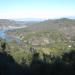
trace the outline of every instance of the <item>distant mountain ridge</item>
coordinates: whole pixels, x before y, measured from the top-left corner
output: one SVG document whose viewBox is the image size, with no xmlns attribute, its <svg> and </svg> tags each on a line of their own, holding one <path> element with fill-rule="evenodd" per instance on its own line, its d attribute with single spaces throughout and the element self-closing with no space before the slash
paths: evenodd
<svg viewBox="0 0 75 75">
<path fill-rule="evenodd" d="M 31 25 L 27 27 L 29 29 L 27 30 L 38 31 L 59 31 L 57 32 L 61 31 L 65 33 L 65 31 L 71 32 L 70 33 L 75 31 L 75 19 L 62 18 L 60 19 L 55 19 L 51 20 L 51 19 L 38 23 Z"/>
<path fill-rule="evenodd" d="M 43 21 L 47 19 L 37 18 L 19 18 L 14 20 L 19 21 L 34 21 L 32 22 L 36 21 L 35 22 L 39 21 Z"/>
<path fill-rule="evenodd" d="M 20 21 L 8 19 L 0 19 L 0 27 L 6 26 L 4 27 L 11 26 L 19 26 L 28 25 L 32 25 L 33 29 L 34 28 L 36 24 L 37 25 L 40 27 L 42 24 L 43 26 L 46 25 L 46 26 L 50 24 L 50 27 L 52 22 L 52 25 L 57 24 L 58 21 L 60 24 L 64 22 L 62 21 L 69 21 L 67 22 L 71 21 L 69 22 L 73 21 L 71 22 L 75 23 L 75 20 L 73 19 L 64 18 L 58 19 L 52 19 L 46 20 L 42 20 L 38 18 L 37 19 L 33 18 L 34 19 L 30 18 L 29 20 L 29 18 L 23 21 Z M 34 27 L 33 28 L 33 26 L 34 26 Z M 39 27 L 39 29 L 40 29 L 40 28 Z"/>
<path fill-rule="evenodd" d="M 30 21 L 32 20 L 28 21 L 24 20 L 26 21 L 19 21 L 8 19 L 0 19 L 0 27 L 7 26 L 5 27 L 10 26 L 17 26 L 28 25 L 38 22 L 40 21 Z"/>
</svg>

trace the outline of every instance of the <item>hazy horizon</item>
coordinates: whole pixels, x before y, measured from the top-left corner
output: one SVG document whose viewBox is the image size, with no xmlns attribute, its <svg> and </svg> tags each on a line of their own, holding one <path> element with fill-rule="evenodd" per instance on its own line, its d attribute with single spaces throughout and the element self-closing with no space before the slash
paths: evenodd
<svg viewBox="0 0 75 75">
<path fill-rule="evenodd" d="M 53 19 L 62 18 L 65 17 L 63 18 L 74 17 L 75 15 L 75 8 L 74 10 L 75 6 L 75 0 L 0 0 L 0 19 L 16 19 L 29 18 L 33 18 L 48 19 Z"/>
</svg>

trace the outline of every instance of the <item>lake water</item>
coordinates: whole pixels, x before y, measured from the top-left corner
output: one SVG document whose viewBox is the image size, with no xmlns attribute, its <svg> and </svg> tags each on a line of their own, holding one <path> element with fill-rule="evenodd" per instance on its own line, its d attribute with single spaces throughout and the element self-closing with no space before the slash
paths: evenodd
<svg viewBox="0 0 75 75">
<path fill-rule="evenodd" d="M 0 29 L 0 37 L 4 39 L 5 39 L 5 35 L 6 37 L 5 32 L 8 30 L 3 29 Z"/>
<path fill-rule="evenodd" d="M 22 42 L 20 40 L 20 39 L 15 38 L 17 37 L 14 38 L 6 34 L 6 32 L 9 30 L 5 29 L 0 29 L 0 38 L 2 38 L 9 42 L 10 42 L 14 40 L 18 43 Z M 10 29 L 9 31 L 11 31 Z"/>
</svg>

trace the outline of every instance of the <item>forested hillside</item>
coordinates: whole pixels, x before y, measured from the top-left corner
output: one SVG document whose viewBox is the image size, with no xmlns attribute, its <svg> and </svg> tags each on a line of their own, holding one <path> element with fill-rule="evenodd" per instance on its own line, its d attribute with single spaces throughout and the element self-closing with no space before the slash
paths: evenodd
<svg viewBox="0 0 75 75">
<path fill-rule="evenodd" d="M 75 75 L 75 69 L 74 71 L 75 65 L 75 20 L 63 18 L 64 19 L 48 20 L 43 22 L 37 23 L 30 25 L 29 25 L 25 28 L 20 29 L 16 29 L 11 31 L 10 30 L 6 32 L 7 35 L 13 37 L 14 37 L 12 41 L 7 41 L 3 39 L 0 39 L 0 70 L 0 74 L 3 75 Z M 14 39 L 15 38 L 17 39 Z"/>
</svg>

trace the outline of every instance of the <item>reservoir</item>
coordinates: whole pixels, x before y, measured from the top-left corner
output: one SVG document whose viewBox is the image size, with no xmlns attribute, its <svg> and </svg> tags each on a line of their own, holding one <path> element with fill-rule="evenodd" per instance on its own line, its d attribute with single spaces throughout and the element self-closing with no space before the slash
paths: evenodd
<svg viewBox="0 0 75 75">
<path fill-rule="evenodd" d="M 7 31 L 11 31 L 11 28 L 10 30 L 6 29 L 0 29 L 0 38 L 4 39 L 8 42 L 12 42 L 14 40 L 18 43 L 22 42 L 20 41 L 21 40 L 15 37 L 14 38 L 6 34 Z"/>
<path fill-rule="evenodd" d="M 5 32 L 9 30 L 6 29 L 0 29 L 0 38 L 6 39 L 6 35 Z"/>
</svg>

